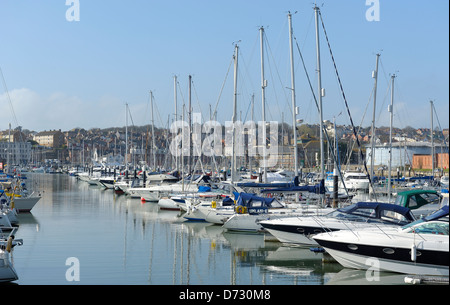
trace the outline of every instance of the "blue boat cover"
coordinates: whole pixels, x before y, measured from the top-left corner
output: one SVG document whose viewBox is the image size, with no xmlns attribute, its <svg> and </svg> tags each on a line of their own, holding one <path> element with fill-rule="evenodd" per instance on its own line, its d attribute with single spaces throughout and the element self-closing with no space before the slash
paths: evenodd
<svg viewBox="0 0 450 305">
<path fill-rule="evenodd" d="M 204 186 L 202 185 L 198 187 L 198 192 L 209 192 L 211 191 L 211 187 L 207 186 Z"/>
<path fill-rule="evenodd" d="M 359 209 L 372 209 L 376 211 L 376 215 L 373 215 L 377 218 L 380 218 L 382 214 L 381 211 L 392 211 L 402 215 L 407 219 L 413 222 L 415 219 L 411 212 L 409 208 L 398 205 L 388 203 L 376 202 L 358 202 L 351 205 L 343 208 L 337 209 L 340 211 L 345 213 L 350 214 Z"/>
<path fill-rule="evenodd" d="M 447 205 L 443 206 L 443 207 L 432 214 L 425 217 L 424 218 L 425 221 L 429 221 L 436 220 L 442 217 L 450 215 L 449 214 L 449 206 Z"/>
<path fill-rule="evenodd" d="M 249 214 L 251 215 L 256 214 L 267 213 L 269 208 L 280 208 L 285 207 L 274 198 L 266 198 L 257 196 L 254 194 L 245 193 L 241 192 L 237 201 L 237 206 L 242 206 L 246 207 Z"/>
</svg>

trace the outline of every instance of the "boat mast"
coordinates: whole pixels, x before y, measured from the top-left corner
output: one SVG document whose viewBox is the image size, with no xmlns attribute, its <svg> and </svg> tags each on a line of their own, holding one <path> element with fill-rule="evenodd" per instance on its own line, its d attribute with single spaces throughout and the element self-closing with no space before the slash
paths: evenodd
<svg viewBox="0 0 450 305">
<path fill-rule="evenodd" d="M 235 45 L 234 64 L 234 85 L 233 108 L 233 113 L 232 120 L 233 124 L 232 139 L 232 149 L 231 172 L 231 183 L 235 183 L 233 182 L 236 181 L 236 156 L 235 152 L 236 146 L 235 148 L 236 142 L 236 126 L 235 126 L 237 114 L 237 81 L 238 73 L 237 75 L 238 69 L 238 52 L 239 48 L 237 44 Z"/>
<path fill-rule="evenodd" d="M 432 175 L 434 181 L 435 163 L 435 151 L 433 135 L 433 101 L 430 101 L 431 115 L 431 129 L 430 133 L 431 141 L 431 151 L 432 169 Z"/>
<path fill-rule="evenodd" d="M 320 180 L 325 179 L 324 168 L 324 158 L 323 123 L 323 114 L 322 99 L 324 91 L 322 87 L 321 80 L 321 72 L 320 51 L 319 28 L 319 19 L 318 14 L 320 9 L 315 5 L 314 9 L 315 11 L 316 35 L 316 41 L 317 63 L 318 87 L 319 110 L 320 114 L 319 113 L 320 119 L 320 158 L 321 166 L 320 164 L 321 173 Z M 321 198 L 324 199 L 324 194 Z"/>
<path fill-rule="evenodd" d="M 192 153 L 192 116 L 191 109 L 192 111 L 191 104 L 191 87 L 192 77 L 193 76 L 189 75 L 188 96 L 188 114 L 189 134 L 189 146 L 188 165 L 188 171 L 191 176 L 192 172 L 191 174 Z M 192 180 L 192 175 L 191 177 L 191 182 Z"/>
<path fill-rule="evenodd" d="M 389 107 L 388 106 L 388 110 L 390 113 L 390 124 L 389 145 L 389 159 L 388 178 L 388 202 L 392 201 L 391 200 L 391 180 L 392 160 L 392 139 L 393 119 L 393 113 L 394 93 L 394 80 L 396 76 L 395 77 L 395 74 L 391 76 L 391 83 L 392 81 L 391 88 L 391 103 Z"/>
<path fill-rule="evenodd" d="M 174 79 L 174 95 L 175 117 L 174 119 L 175 125 L 178 119 L 177 114 L 177 77 L 175 74 Z M 175 170 L 178 170 L 178 145 L 176 146 L 175 163 Z"/>
<path fill-rule="evenodd" d="M 290 52 L 291 74 L 291 89 L 292 111 L 293 132 L 294 150 L 294 175 L 297 176 L 298 174 L 298 162 L 297 139 L 296 117 L 297 111 L 296 101 L 295 86 L 294 64 L 293 45 L 293 37 L 292 20 L 292 16 L 290 12 L 288 13 L 289 29 L 289 34 Z M 298 196 L 296 196 L 296 200 L 298 200 Z"/>
<path fill-rule="evenodd" d="M 125 168 L 127 173 L 128 171 L 128 103 L 126 103 L 126 127 L 125 142 L 126 146 L 125 151 Z"/>
<path fill-rule="evenodd" d="M 376 54 L 376 67 L 371 76 L 375 79 L 374 83 L 373 104 L 373 113 L 371 131 L 371 175 L 373 178 L 375 174 L 374 167 L 374 156 L 375 130 L 375 125 L 376 105 L 377 84 L 378 73 L 378 69 L 379 61 L 380 54 Z M 373 192 L 372 185 L 369 186 L 371 192 Z"/>
<path fill-rule="evenodd" d="M 154 116 L 153 99 L 153 94 L 151 90 L 150 92 L 151 98 L 151 102 L 152 120 L 152 151 L 151 149 L 153 156 L 153 161 L 154 171 L 156 171 L 156 161 L 155 146 L 156 148 L 155 142 L 154 125 Z"/>
<path fill-rule="evenodd" d="M 265 106 L 265 88 L 267 85 L 267 80 L 265 80 L 264 73 L 264 40 L 263 42 L 264 34 L 264 27 L 260 27 L 260 41 L 261 63 L 261 74 L 262 102 L 262 122 L 263 126 L 262 131 L 262 137 L 263 141 L 259 144 L 262 145 L 263 153 L 263 160 L 264 182 L 267 182 L 266 153 L 266 147 L 267 149 L 266 141 L 266 129 Z"/>
</svg>

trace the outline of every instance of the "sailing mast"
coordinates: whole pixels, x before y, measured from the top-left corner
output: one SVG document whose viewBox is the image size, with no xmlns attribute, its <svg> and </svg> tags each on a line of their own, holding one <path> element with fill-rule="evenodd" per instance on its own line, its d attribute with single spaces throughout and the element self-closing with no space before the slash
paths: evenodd
<svg viewBox="0 0 450 305">
<path fill-rule="evenodd" d="M 264 182 L 267 182 L 266 153 L 266 147 L 267 149 L 266 141 L 266 129 L 265 106 L 265 88 L 267 85 L 267 80 L 265 80 L 264 73 L 264 40 L 263 42 L 264 34 L 264 27 L 260 27 L 260 35 L 261 69 L 261 77 L 262 99 L 262 122 L 263 126 L 262 131 L 262 137 L 263 141 L 259 144 L 262 145 L 263 153 L 263 160 Z"/>
<path fill-rule="evenodd" d="M 125 149 L 125 163 L 126 173 L 128 173 L 128 103 L 126 103 L 126 127 L 125 142 L 126 146 Z"/>
<path fill-rule="evenodd" d="M 319 28 L 319 17 L 318 19 L 319 8 L 315 5 L 314 9 L 315 11 L 316 35 L 316 41 L 317 63 L 318 87 L 319 112 L 320 120 L 320 158 L 321 166 L 320 164 L 321 173 L 320 180 L 325 179 L 324 164 L 324 158 L 323 123 L 323 114 L 322 99 L 324 91 L 322 87 L 321 80 L 321 70 L 320 51 Z M 322 197 L 323 201 L 324 199 L 325 193 Z"/>
<path fill-rule="evenodd" d="M 375 124 L 376 104 L 377 84 L 379 60 L 380 54 L 376 54 L 376 67 L 371 76 L 375 79 L 374 83 L 373 104 L 373 113 L 371 131 L 371 175 L 373 178 L 375 174 L 374 167 L 374 157 L 375 131 Z M 370 192 L 373 192 L 372 185 L 370 183 L 369 188 Z"/>
<path fill-rule="evenodd" d="M 238 69 L 238 53 L 239 47 L 236 43 L 235 47 L 234 62 L 234 82 L 233 113 L 232 120 L 233 124 L 232 139 L 232 149 L 231 172 L 231 183 L 234 183 L 236 180 L 236 156 L 235 152 L 236 146 L 236 128 L 235 123 L 236 125 L 237 109 L 237 81 L 238 73 L 237 75 Z"/>
<path fill-rule="evenodd" d="M 390 126 L 389 147 L 389 159 L 388 178 L 388 202 L 392 201 L 391 200 L 391 180 L 392 160 L 392 138 L 393 118 L 393 113 L 394 93 L 394 80 L 396 76 L 395 75 L 395 74 L 391 76 L 391 83 L 392 81 L 391 88 L 391 103 L 388 108 L 388 110 L 390 113 Z"/>
<path fill-rule="evenodd" d="M 156 171 L 156 156 L 155 149 L 156 147 L 155 142 L 154 125 L 154 116 L 153 99 L 153 94 L 151 90 L 150 92 L 151 98 L 151 102 L 152 120 L 152 151 L 151 149 L 153 156 L 153 161 L 154 171 Z"/>
<path fill-rule="evenodd" d="M 435 163 L 435 151 L 433 135 L 433 127 L 434 129 L 433 122 L 433 101 L 430 101 L 431 111 L 431 129 L 430 133 L 431 141 L 431 152 L 432 168 L 432 172 L 431 176 L 434 178 L 432 178 L 434 181 Z"/>
<path fill-rule="evenodd" d="M 174 97 L 175 111 L 175 115 L 174 122 L 177 122 L 178 119 L 177 114 L 177 77 L 175 74 L 174 79 Z M 175 163 L 175 170 L 178 170 L 178 145 L 176 146 Z"/>
<path fill-rule="evenodd" d="M 297 140 L 297 133 L 296 122 L 297 108 L 296 103 L 295 84 L 294 66 L 293 45 L 293 37 L 292 20 L 292 16 L 290 12 L 288 13 L 289 29 L 289 35 L 290 51 L 291 73 L 291 89 L 292 111 L 293 132 L 294 150 L 294 175 L 298 177 L 298 161 Z M 298 200 L 298 196 L 296 196 L 296 201 Z"/>
<path fill-rule="evenodd" d="M 189 175 L 192 175 L 191 169 L 192 157 L 192 116 L 191 97 L 191 89 L 192 77 L 193 76 L 189 75 L 188 92 L 188 114 L 189 134 L 189 144 L 188 163 L 188 169 Z"/>
</svg>

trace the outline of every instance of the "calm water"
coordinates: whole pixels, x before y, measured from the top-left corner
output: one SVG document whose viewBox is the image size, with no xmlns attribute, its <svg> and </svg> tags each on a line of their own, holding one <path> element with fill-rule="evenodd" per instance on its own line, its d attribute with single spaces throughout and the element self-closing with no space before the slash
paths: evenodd
<svg viewBox="0 0 450 305">
<path fill-rule="evenodd" d="M 114 194 L 112 190 L 103 190 L 66 175 L 29 174 L 27 184 L 29 189 L 42 190 L 42 198 L 30 214 L 19 214 L 20 226 L 15 238 L 23 238 L 24 244 L 14 249 L 12 260 L 19 276 L 18 285 L 43 284 L 74 285 L 110 284 L 207 285 L 310 285 L 366 283 L 365 272 L 345 269 L 336 263 L 322 262 L 322 254 L 314 254 L 309 249 L 283 246 L 276 242 L 265 242 L 263 235 L 230 233 L 217 226 L 206 223 L 196 223 L 184 222 L 177 211 L 161 211 L 156 204 Z M 66 262 L 68 258 L 75 258 L 79 264 L 79 281 L 68 281 L 65 276 L 77 266 Z M 403 283 L 404 276 L 392 274 L 382 274 L 380 283 Z"/>
</svg>

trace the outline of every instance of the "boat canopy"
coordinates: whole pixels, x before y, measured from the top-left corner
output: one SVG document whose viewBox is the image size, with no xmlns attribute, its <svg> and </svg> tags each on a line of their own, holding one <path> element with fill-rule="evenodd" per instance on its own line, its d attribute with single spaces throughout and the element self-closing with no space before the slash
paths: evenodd
<svg viewBox="0 0 450 305">
<path fill-rule="evenodd" d="M 394 204 L 397 205 L 407 207 L 411 209 L 415 209 L 427 204 L 434 203 L 440 203 L 441 197 L 436 190 L 424 190 L 418 189 L 420 190 L 410 190 L 398 193 L 396 200 Z"/>
<path fill-rule="evenodd" d="M 256 196 L 255 194 L 245 193 L 240 193 L 237 202 L 237 206 L 241 206 L 246 207 L 249 214 L 258 214 L 266 211 L 270 208 L 282 208 L 285 206 L 274 198 L 267 198 Z"/>
<path fill-rule="evenodd" d="M 349 214 L 357 213 L 358 210 L 370 210 L 375 211 L 376 215 L 370 216 L 373 218 L 381 218 L 388 211 L 394 212 L 400 214 L 404 217 L 409 221 L 414 221 L 415 219 L 409 208 L 401 206 L 388 203 L 374 202 L 358 202 L 347 207 L 339 208 L 338 211 Z"/>
<path fill-rule="evenodd" d="M 429 215 L 425 217 L 424 218 L 425 221 L 429 221 L 436 220 L 438 219 L 449 215 L 449 206 L 447 205 L 443 206 L 443 207 L 432 214 Z"/>
</svg>

